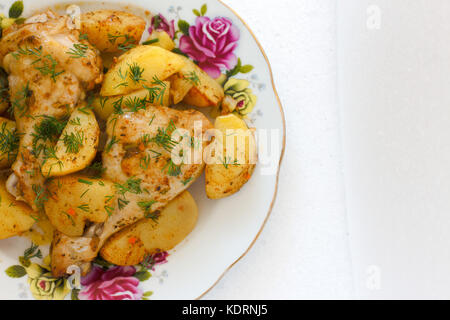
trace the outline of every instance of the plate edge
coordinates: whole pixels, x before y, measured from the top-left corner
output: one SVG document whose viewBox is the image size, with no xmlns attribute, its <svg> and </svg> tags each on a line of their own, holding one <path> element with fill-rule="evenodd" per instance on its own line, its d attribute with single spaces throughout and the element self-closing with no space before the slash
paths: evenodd
<svg viewBox="0 0 450 320">
<path fill-rule="evenodd" d="M 279 178 L 281 166 L 284 158 L 286 146 L 286 124 L 285 113 L 278 93 L 276 89 L 272 68 L 269 60 L 267 55 L 260 42 L 249 26 L 237 12 L 228 5 L 221 0 L 215 0 L 217 1 L 233 13 L 243 24 L 247 29 L 255 41 L 266 62 L 268 66 L 270 75 L 273 92 L 277 101 L 280 110 L 283 126 L 283 137 L 282 148 L 279 162 L 277 172 L 276 180 L 275 189 L 271 204 L 268 212 L 257 234 L 246 250 L 230 265 L 225 270 L 214 283 L 211 287 L 210 287 L 198 297 L 197 296 L 196 301 L 201 299 L 214 288 L 227 273 L 231 269 L 243 258 L 247 255 L 247 254 L 252 248 L 262 232 L 272 212 L 277 196 L 278 192 Z"/>
</svg>

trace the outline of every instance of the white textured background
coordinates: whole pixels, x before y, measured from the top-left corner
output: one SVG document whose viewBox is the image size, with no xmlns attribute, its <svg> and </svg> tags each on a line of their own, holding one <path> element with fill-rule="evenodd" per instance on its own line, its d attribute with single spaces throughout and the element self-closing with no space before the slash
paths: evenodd
<svg viewBox="0 0 450 320">
<path fill-rule="evenodd" d="M 349 298 L 353 297 L 351 270 L 344 206 L 344 198 L 341 174 L 339 135 L 336 90 L 336 55 L 335 0 L 223 0 L 229 5 L 247 22 L 265 49 L 272 66 L 276 85 L 286 114 L 287 126 L 287 148 L 280 176 L 278 198 L 268 223 L 251 251 L 227 273 L 217 286 L 206 295 L 204 299 L 284 299 Z"/>
</svg>

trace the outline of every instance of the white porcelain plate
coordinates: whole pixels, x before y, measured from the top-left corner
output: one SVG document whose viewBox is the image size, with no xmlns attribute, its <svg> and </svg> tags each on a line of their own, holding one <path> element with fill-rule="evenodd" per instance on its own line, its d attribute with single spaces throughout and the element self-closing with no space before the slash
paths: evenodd
<svg viewBox="0 0 450 320">
<path fill-rule="evenodd" d="M 241 67 L 236 68 L 231 78 L 240 80 L 236 90 L 245 95 L 253 94 L 258 98 L 252 113 L 248 116 L 251 123 L 257 130 L 259 153 L 259 162 L 252 178 L 237 194 L 222 200 L 208 200 L 204 190 L 204 178 L 199 179 L 189 190 L 198 203 L 199 211 L 199 221 L 193 233 L 166 256 L 157 256 L 154 267 L 144 271 L 140 266 L 123 268 L 115 267 L 96 269 L 84 283 L 81 289 L 70 293 L 66 279 L 53 279 L 49 274 L 44 260 L 49 248 L 44 246 L 33 248 L 30 259 L 19 259 L 32 242 L 26 237 L 17 237 L 0 241 L 0 299 L 59 299 L 63 298 L 114 299 L 194 299 L 200 297 L 210 289 L 234 263 L 246 253 L 258 236 L 270 212 L 276 196 L 279 167 L 284 151 L 285 137 L 284 116 L 273 83 L 270 67 L 262 49 L 245 24 L 233 11 L 217 0 L 170 0 L 161 1 L 145 0 L 135 0 L 131 3 L 125 0 L 96 1 L 77 3 L 54 0 L 25 0 L 23 18 L 50 7 L 63 14 L 68 4 L 78 4 L 83 11 L 105 8 L 125 10 L 140 15 L 151 24 L 151 16 L 161 14 L 170 26 L 173 19 L 178 40 L 184 36 L 186 41 L 196 41 L 195 37 L 207 37 L 202 26 L 209 21 L 228 24 L 234 34 L 226 40 L 235 42 L 236 48 L 227 54 L 228 64 L 234 67 L 236 60 L 233 55 L 241 60 Z M 13 1 L 3 1 L 0 9 L 6 16 Z M 194 27 L 199 31 L 192 35 L 187 28 L 180 30 L 179 20 L 184 20 L 181 25 Z M 216 58 L 207 62 L 214 67 L 219 66 Z M 216 57 L 223 56 L 221 49 L 214 49 Z M 222 66 L 221 73 L 230 71 Z M 191 59 L 198 53 L 193 52 Z M 262 143 L 265 139 L 270 143 Z"/>
</svg>

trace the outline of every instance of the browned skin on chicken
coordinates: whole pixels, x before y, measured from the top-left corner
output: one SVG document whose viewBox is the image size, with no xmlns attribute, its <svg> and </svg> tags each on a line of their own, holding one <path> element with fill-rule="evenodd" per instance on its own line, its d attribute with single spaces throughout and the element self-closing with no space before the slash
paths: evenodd
<svg viewBox="0 0 450 320">
<path fill-rule="evenodd" d="M 0 42 L 0 63 L 8 73 L 11 99 L 18 130 L 22 135 L 17 159 L 12 168 L 18 179 L 18 198 L 25 201 L 35 210 L 39 210 L 39 194 L 43 189 L 45 179 L 41 173 L 41 166 L 46 156 L 45 148 L 53 145 L 54 141 L 39 141 L 37 145 L 43 145 L 41 151 L 36 153 L 36 142 L 33 149 L 35 129 L 43 120 L 43 116 L 49 116 L 59 119 L 69 116 L 78 103 L 86 98 L 85 92 L 102 82 L 103 76 L 101 59 L 97 50 L 84 40 L 80 40 L 80 33 L 74 27 L 70 18 L 66 16 L 59 16 L 49 11 L 43 14 L 30 18 L 22 25 L 16 25 L 4 31 L 3 37 Z M 72 54 L 78 47 L 80 55 Z"/>
<path fill-rule="evenodd" d="M 149 107 L 145 110 L 141 110 L 134 113 L 129 112 L 118 116 L 113 115 L 109 120 L 107 130 L 109 141 L 103 154 L 104 178 L 114 182 L 118 185 L 113 214 L 103 225 L 93 225 L 84 237 L 71 238 L 58 233 L 51 249 L 52 272 L 54 276 L 61 276 L 65 274 L 68 267 L 74 265 L 81 267 L 82 271 L 88 270 L 88 266 L 108 238 L 113 234 L 143 218 L 152 218 L 174 198 L 189 187 L 202 173 L 205 167 L 202 157 L 202 151 L 208 143 L 207 139 L 202 139 L 206 131 L 213 128 L 209 120 L 201 113 L 195 110 L 181 111 L 163 107 Z M 178 166 L 172 163 L 172 153 L 180 155 L 180 149 L 183 149 L 184 161 Z M 129 202 L 121 208 L 118 204 L 118 198 Z M 173 138 L 171 143 L 163 133 L 166 133 Z M 192 157 L 190 162 L 186 159 L 189 153 Z M 193 133 L 196 126 L 200 129 Z M 194 152 L 199 156 L 194 159 Z M 188 137 L 181 141 L 182 136 Z M 118 142 L 112 144 L 117 138 Z M 190 137 L 196 138 L 191 141 Z M 186 130 L 183 134 L 182 129 Z"/>
</svg>

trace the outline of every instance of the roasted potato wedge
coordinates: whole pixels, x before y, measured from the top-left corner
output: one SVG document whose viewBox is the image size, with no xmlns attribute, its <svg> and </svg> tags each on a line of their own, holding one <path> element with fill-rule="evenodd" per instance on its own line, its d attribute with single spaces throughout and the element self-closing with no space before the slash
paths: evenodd
<svg viewBox="0 0 450 320">
<path fill-rule="evenodd" d="M 117 63 L 109 70 L 105 76 L 101 91 L 101 96 L 115 96 L 128 94 L 134 91 L 142 89 L 144 86 L 148 86 L 156 84 L 162 80 L 165 80 L 180 70 L 186 64 L 182 56 L 176 54 L 156 46 L 147 46 L 143 45 L 132 49 L 123 55 L 119 57 Z"/>
<path fill-rule="evenodd" d="M 198 218 L 198 209 L 195 201 L 189 192 L 185 191 L 176 198 L 160 213 L 159 218 L 155 221 L 151 219 L 145 219 L 113 235 L 101 249 L 101 256 L 106 260 L 114 264 L 123 266 L 130 265 L 135 265 L 141 262 L 147 254 L 152 254 L 161 251 L 167 251 L 173 248 L 188 236 L 195 226 Z"/>
<path fill-rule="evenodd" d="M 17 153 L 19 145 L 19 141 L 20 137 L 16 131 L 16 122 L 0 117 L 0 169 L 9 168 L 15 160 Z"/>
<path fill-rule="evenodd" d="M 56 146 L 56 157 L 48 159 L 41 168 L 44 177 L 64 176 L 81 170 L 89 166 L 96 154 L 98 146 L 100 130 L 95 116 L 92 110 L 80 107 L 72 113 L 67 125 L 63 131 L 61 137 Z"/>
<path fill-rule="evenodd" d="M 0 173 L 0 239 L 4 239 L 18 235 L 19 235 L 27 231 L 34 225 L 35 221 L 32 209 L 22 202 L 16 201 L 14 197 L 7 191 L 5 186 L 7 178 L 6 173 Z"/>
<path fill-rule="evenodd" d="M 53 234 L 55 229 L 54 227 L 44 212 L 41 212 L 37 218 L 37 222 L 31 227 L 32 228 L 21 235 L 31 240 L 35 244 L 40 246 L 52 244 L 51 243 L 53 239 Z"/>
<path fill-rule="evenodd" d="M 113 183 L 105 180 L 100 180 L 90 179 L 83 175 L 77 174 L 51 179 L 47 184 L 47 188 L 50 195 L 44 206 L 45 211 L 49 219 L 55 228 L 60 232 L 69 236 L 82 236 L 87 222 L 100 223 L 104 222 L 108 217 L 108 208 L 114 206 L 115 188 Z"/>
<path fill-rule="evenodd" d="M 171 82 L 167 81 L 162 81 L 161 83 L 148 86 L 147 89 L 143 89 L 135 91 L 127 95 L 111 97 L 98 97 L 94 99 L 93 107 L 97 116 L 103 120 L 107 120 L 110 115 L 115 112 L 115 108 L 131 109 L 136 108 L 142 108 L 142 104 L 145 100 L 146 104 L 157 106 L 164 106 L 168 107 L 170 104 L 170 94 Z"/>
<path fill-rule="evenodd" d="M 170 93 L 171 98 L 173 103 L 176 104 L 180 103 L 185 97 L 192 88 L 193 88 L 194 84 L 179 74 L 175 74 L 169 78 L 171 84 Z"/>
<path fill-rule="evenodd" d="M 135 15 L 122 11 L 102 10 L 83 13 L 81 16 L 81 33 L 86 34 L 89 42 L 102 52 L 118 52 L 127 50 L 130 46 L 134 46 L 139 43 L 146 26 L 145 20 Z"/>
<path fill-rule="evenodd" d="M 193 85 L 193 87 L 184 98 L 183 102 L 189 105 L 200 107 L 218 106 L 222 101 L 224 97 L 224 90 L 218 82 L 212 78 L 192 61 L 182 56 L 185 62 L 185 66 L 180 70 L 179 75 L 187 81 L 190 81 Z"/>
<path fill-rule="evenodd" d="M 220 137 L 216 137 L 214 141 L 208 148 L 215 148 L 207 157 L 207 163 L 205 172 L 206 182 L 206 193 L 209 199 L 219 199 L 227 197 L 239 191 L 242 187 L 251 177 L 255 167 L 257 155 L 256 144 L 253 133 L 247 126 L 243 120 L 233 114 L 230 114 L 225 116 L 221 116 L 216 119 L 215 128 L 224 134 Z M 230 148 L 234 148 L 234 152 L 229 152 Z"/>
<path fill-rule="evenodd" d="M 152 42 L 152 43 L 148 45 L 157 46 L 167 50 L 171 51 L 175 48 L 175 44 L 174 42 L 168 33 L 164 31 L 158 31 L 154 30 L 148 39 L 144 44 L 149 43 L 147 42 Z"/>
</svg>

